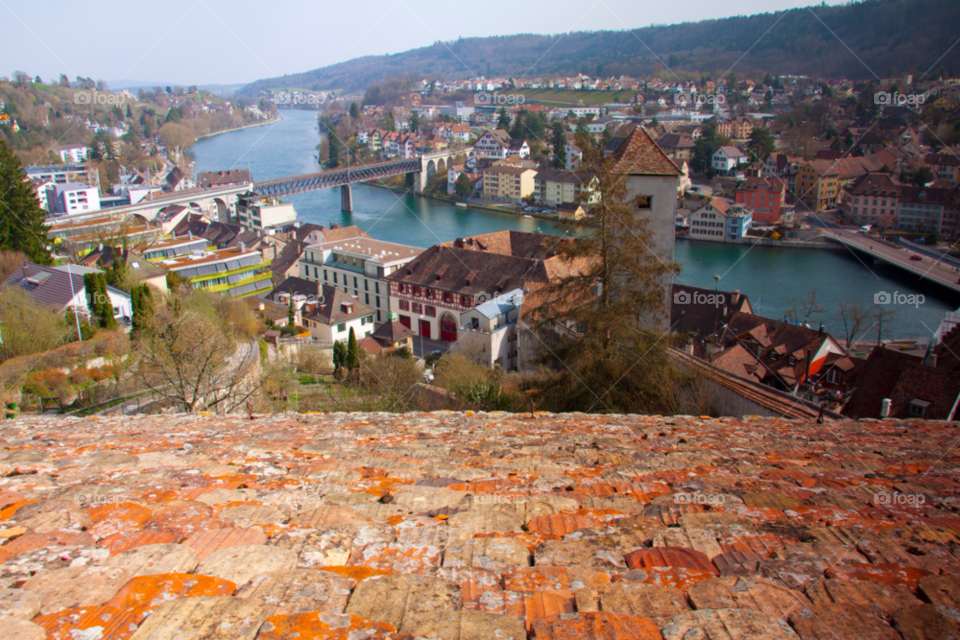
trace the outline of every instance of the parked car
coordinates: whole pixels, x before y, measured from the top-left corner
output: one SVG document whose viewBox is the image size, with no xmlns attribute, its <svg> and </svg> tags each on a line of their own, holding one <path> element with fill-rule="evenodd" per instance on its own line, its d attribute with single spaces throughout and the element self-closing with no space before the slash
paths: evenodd
<svg viewBox="0 0 960 640">
<path fill-rule="evenodd" d="M 912 261 L 921 261 L 922 259 L 922 257 L 921 256 L 917 254 L 912 254 L 909 259 Z"/>
</svg>

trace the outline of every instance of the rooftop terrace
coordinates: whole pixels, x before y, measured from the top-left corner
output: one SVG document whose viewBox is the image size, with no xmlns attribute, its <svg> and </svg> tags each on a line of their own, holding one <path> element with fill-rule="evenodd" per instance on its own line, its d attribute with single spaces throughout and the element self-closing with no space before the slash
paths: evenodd
<svg viewBox="0 0 960 640">
<path fill-rule="evenodd" d="M 4 638 L 414 639 L 646 639 L 947 638 L 960 632 L 958 423 L 876 421 L 816 423 L 795 420 L 628 416 L 474 414 L 473 413 L 281 415 L 262 417 L 176 415 L 105 418 L 32 417 L 0 422 L 0 611 Z"/>
</svg>

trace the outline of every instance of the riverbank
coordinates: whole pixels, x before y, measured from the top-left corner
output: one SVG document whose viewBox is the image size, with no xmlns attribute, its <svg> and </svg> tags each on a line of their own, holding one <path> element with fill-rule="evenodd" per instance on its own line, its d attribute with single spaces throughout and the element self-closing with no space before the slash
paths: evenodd
<svg viewBox="0 0 960 640">
<path fill-rule="evenodd" d="M 202 135 L 196 137 L 196 141 L 199 141 L 203 139 L 211 138 L 224 133 L 230 133 L 252 128 L 279 123 L 282 119 L 280 116 L 263 122 L 253 123 L 239 127 L 226 129 Z"/>
<path fill-rule="evenodd" d="M 717 245 L 750 246 L 748 247 L 759 246 L 778 248 L 785 248 L 831 250 L 843 249 L 843 245 L 827 242 L 814 242 L 796 241 L 774 240 L 766 238 L 759 238 L 747 236 L 741 241 L 736 242 L 708 240 L 700 238 L 693 238 L 687 235 L 681 235 L 679 234 L 675 236 L 677 240 L 686 240 L 697 243 L 702 243 L 712 245 Z"/>
<path fill-rule="evenodd" d="M 479 203 L 465 202 L 458 199 L 417 192 L 411 189 L 409 190 L 401 189 L 371 182 L 363 182 L 364 185 L 384 189 L 400 195 L 409 195 L 442 202 L 453 205 L 464 204 L 469 208 L 479 210 L 511 215 L 522 218 L 526 216 L 556 223 L 571 225 L 572 221 L 562 219 L 557 217 L 529 212 L 524 212 L 513 209 Z"/>
</svg>

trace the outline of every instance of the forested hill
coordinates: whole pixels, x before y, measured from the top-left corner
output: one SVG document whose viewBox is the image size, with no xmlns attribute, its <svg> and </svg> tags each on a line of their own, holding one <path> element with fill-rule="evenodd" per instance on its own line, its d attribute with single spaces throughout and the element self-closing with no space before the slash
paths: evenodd
<svg viewBox="0 0 960 640">
<path fill-rule="evenodd" d="M 842 6 L 821 5 L 771 13 L 621 31 L 582 32 L 554 35 L 519 35 L 460 39 L 391 55 L 361 57 L 308 72 L 257 81 L 242 88 L 238 95 L 252 96 L 263 89 L 293 87 L 310 90 L 361 89 L 387 77 L 426 73 L 444 79 L 507 75 L 530 77 L 548 74 L 644 77 L 654 73 L 673 78 L 671 71 L 683 77 L 704 72 L 720 76 L 732 66 L 739 76 L 769 73 L 871 79 L 912 72 L 919 76 L 933 66 L 935 73 L 943 67 L 951 76 L 960 73 L 960 45 L 947 52 L 960 36 L 960 0 L 869 0 Z M 669 70 L 660 65 L 654 52 Z"/>
</svg>

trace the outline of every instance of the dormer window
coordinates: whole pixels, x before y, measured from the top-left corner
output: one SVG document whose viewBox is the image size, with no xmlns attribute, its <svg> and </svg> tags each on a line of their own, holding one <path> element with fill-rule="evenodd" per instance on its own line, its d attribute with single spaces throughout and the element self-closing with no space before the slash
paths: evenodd
<svg viewBox="0 0 960 640">
<path fill-rule="evenodd" d="M 775 361 L 779 359 L 779 355 L 776 351 L 772 351 L 770 354 L 770 359 L 771 361 Z"/>
<path fill-rule="evenodd" d="M 924 417 L 926 411 L 930 404 L 929 402 L 918 399 L 913 399 L 909 405 L 908 413 L 910 417 L 916 417 L 920 418 Z"/>
<path fill-rule="evenodd" d="M 792 356 L 791 355 L 788 359 L 788 364 L 791 366 L 795 366 L 797 362 L 796 358 Z"/>
</svg>

